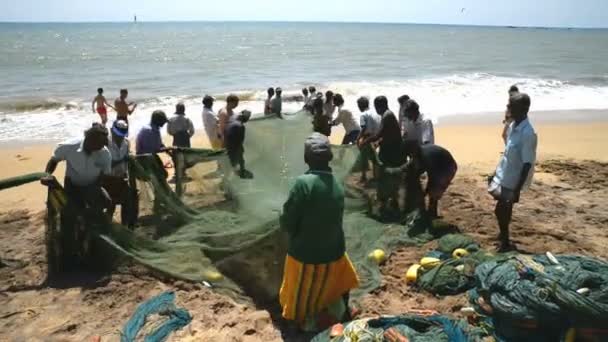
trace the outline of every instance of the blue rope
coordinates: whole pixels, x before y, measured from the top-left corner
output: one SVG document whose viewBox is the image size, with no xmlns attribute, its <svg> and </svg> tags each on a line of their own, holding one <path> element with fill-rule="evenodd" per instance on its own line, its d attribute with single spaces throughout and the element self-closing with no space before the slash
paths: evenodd
<svg viewBox="0 0 608 342">
<path fill-rule="evenodd" d="M 178 330 L 190 323 L 192 318 L 186 309 L 177 309 L 174 304 L 175 294 L 172 292 L 165 292 L 139 305 L 133 315 L 125 325 L 122 332 L 121 342 L 134 342 L 138 334 L 145 324 L 148 317 L 153 314 L 158 314 L 167 315 L 171 318 L 164 322 L 154 331 L 143 339 L 146 342 L 162 342 L 174 331 Z"/>
</svg>

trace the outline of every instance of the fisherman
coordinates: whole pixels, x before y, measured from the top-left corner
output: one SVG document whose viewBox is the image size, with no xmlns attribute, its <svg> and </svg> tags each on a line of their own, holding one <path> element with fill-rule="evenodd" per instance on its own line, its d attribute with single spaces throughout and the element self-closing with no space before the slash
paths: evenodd
<svg viewBox="0 0 608 342">
<path fill-rule="evenodd" d="M 333 120 L 333 117 L 336 107 L 333 100 L 334 98 L 334 94 L 331 90 L 327 90 L 325 94 L 325 103 L 323 109 L 324 107 L 324 115 L 328 117 L 330 121 Z"/>
<path fill-rule="evenodd" d="M 424 117 L 420 112 L 418 103 L 412 99 L 405 101 L 405 117 L 403 133 L 403 139 L 406 141 L 413 140 L 422 145 L 427 144 L 434 144 L 434 131 L 432 122 Z"/>
<path fill-rule="evenodd" d="M 115 108 L 117 115 L 116 120 L 122 120 L 128 123 L 128 117 L 136 110 L 137 104 L 133 102 L 127 103 L 128 91 L 127 89 L 120 89 L 120 97 L 115 100 L 114 110 Z"/>
<path fill-rule="evenodd" d="M 509 227 L 512 217 L 513 205 L 519 202 L 521 191 L 526 190 L 532 181 L 536 159 L 537 141 L 537 135 L 528 118 L 528 114 L 531 102 L 530 98 L 526 93 L 513 93 L 509 100 L 508 109 L 513 120 L 507 140 L 505 150 L 500 160 L 494 175 L 489 183 L 488 191 L 497 202 L 495 212 L 500 230 L 499 239 L 500 245 L 498 250 L 505 251 L 511 249 L 509 234 Z"/>
<path fill-rule="evenodd" d="M 397 118 L 393 112 L 388 108 L 388 99 L 384 96 L 377 96 L 374 101 L 374 105 L 377 113 L 382 116 L 381 122 L 378 134 L 367 139 L 363 144 L 379 142 L 379 150 L 378 154 L 379 168 L 377 191 L 377 198 L 380 204 L 380 214 L 383 218 L 387 216 L 388 212 L 386 206 L 389 201 L 393 213 L 399 212 L 398 195 L 402 174 L 400 168 L 405 164 L 406 160 L 405 150 L 401 136 L 401 132 Z"/>
<path fill-rule="evenodd" d="M 226 100 L 226 106 L 219 111 L 218 116 L 219 124 L 218 122 L 219 128 L 219 132 L 222 136 L 222 143 L 224 147 L 225 141 L 224 134 L 226 126 L 234 114 L 234 110 L 239 104 L 239 97 L 234 94 L 229 94 Z"/>
<path fill-rule="evenodd" d="M 155 154 L 161 152 L 165 149 L 165 145 L 163 143 L 160 130 L 168 121 L 165 113 L 161 110 L 157 110 L 152 113 L 150 123 L 142 127 L 137 135 L 136 146 L 136 155 L 151 154 Z"/>
<path fill-rule="evenodd" d="M 406 107 L 406 103 L 410 98 L 409 96 L 404 94 L 397 99 L 399 106 L 399 110 L 398 117 L 401 130 L 403 135 L 405 127 L 405 123 L 406 117 L 405 111 Z"/>
<path fill-rule="evenodd" d="M 511 124 L 513 121 L 511 117 L 511 115 L 508 109 L 508 107 L 505 112 L 505 117 L 503 121 L 503 127 L 502 136 L 501 134 L 504 143 L 506 144 Z M 516 85 L 512 85 L 508 91 L 509 97 L 513 96 L 514 94 L 519 93 L 519 89 Z"/>
<path fill-rule="evenodd" d="M 369 103 L 369 99 L 366 97 L 360 97 L 357 101 L 358 107 L 361 113 L 360 118 L 360 122 L 361 132 L 357 140 L 358 145 L 360 149 L 362 168 L 361 183 L 367 183 L 367 171 L 369 168 L 369 162 L 371 161 L 373 165 L 373 176 L 374 180 L 378 176 L 377 164 L 378 166 L 377 159 L 375 155 L 375 146 L 370 142 L 364 142 L 369 138 L 377 135 L 379 132 L 381 121 L 381 116 L 370 110 Z"/>
<path fill-rule="evenodd" d="M 100 116 L 102 124 L 105 126 L 108 120 L 107 115 L 107 107 L 109 107 L 113 109 L 115 109 L 114 107 L 109 104 L 103 94 L 104 91 L 102 87 L 97 89 L 98 95 L 93 99 L 92 104 L 92 110 L 95 114 L 96 111 Z"/>
<path fill-rule="evenodd" d="M 311 106 L 313 117 L 313 122 L 312 120 L 313 127 L 313 131 L 320 133 L 328 137 L 331 135 L 331 126 L 330 119 L 324 113 L 324 106 L 323 99 L 317 96 L 313 101 Z"/>
<path fill-rule="evenodd" d="M 303 99 L 303 100 L 304 105 L 305 107 L 309 100 L 309 91 L 306 87 L 302 89 Z"/>
<path fill-rule="evenodd" d="M 275 97 L 272 99 L 271 104 L 271 110 L 273 114 L 277 115 L 277 117 L 282 118 L 282 89 L 278 86 L 275 90 Z"/>
<path fill-rule="evenodd" d="M 84 133 L 84 138 L 69 140 L 58 145 L 54 151 L 53 155 L 47 163 L 45 171 L 50 175 L 40 180 L 43 184 L 51 186 L 57 182 L 52 175 L 61 161 L 66 161 L 66 169 L 64 181 L 64 187 L 67 198 L 67 204 L 61 209 L 61 241 L 63 260 L 62 264 L 68 269 L 77 266 L 79 259 L 79 255 L 81 241 L 76 241 L 77 235 L 75 231 L 78 214 L 85 216 L 96 222 L 107 222 L 105 210 L 111 208 L 111 200 L 108 194 L 102 187 L 102 179 L 111 174 L 112 164 L 111 154 L 106 145 L 108 141 L 108 131 L 103 125 L 96 123 Z"/>
<path fill-rule="evenodd" d="M 173 137 L 173 147 L 191 148 L 191 138 L 195 132 L 194 126 L 191 120 L 186 116 L 185 109 L 185 105 L 180 102 L 176 106 L 175 114 L 170 118 L 168 122 L 167 133 Z"/>
<path fill-rule="evenodd" d="M 351 320 L 350 310 L 348 304 L 350 291 L 358 287 L 359 281 L 356 272 L 345 251 L 345 239 L 343 230 L 344 190 L 332 173 L 329 163 L 333 157 L 329 140 L 326 136 L 315 132 L 305 140 L 304 159 L 310 170 L 297 178 L 284 205 L 280 221 L 281 227 L 288 233 L 288 248 L 285 264 L 282 284 L 279 297 L 283 317 L 298 324 L 300 328 L 306 331 L 316 331 L 324 329 L 335 323 Z"/>
<path fill-rule="evenodd" d="M 225 129 L 224 135 L 225 147 L 232 166 L 237 174 L 242 178 L 248 178 L 252 175 L 245 168 L 244 152 L 245 130 L 246 132 L 245 125 L 249 120 L 252 113 L 248 110 L 244 110 L 228 123 Z M 238 165 L 238 172 L 236 172 L 236 168 Z"/>
<path fill-rule="evenodd" d="M 103 186 L 109 194 L 113 204 L 109 212 L 109 216 L 112 217 L 117 204 L 121 204 L 121 220 L 122 224 L 131 228 L 135 226 L 137 218 L 137 199 L 136 190 L 131 188 L 128 177 L 128 165 L 130 149 L 130 144 L 127 138 L 128 132 L 128 124 L 122 120 L 118 120 L 113 123 L 111 130 L 111 136 L 107 146 L 111 154 L 112 160 L 112 170 L 110 175 L 104 178 Z"/>
<path fill-rule="evenodd" d="M 345 133 L 342 141 L 342 145 L 348 145 L 356 143 L 358 137 L 361 131 L 359 124 L 354 118 L 352 112 L 348 110 L 343 108 L 344 104 L 344 97 L 340 94 L 336 94 L 334 97 L 334 103 L 338 110 L 338 114 L 336 119 L 332 123 L 333 126 L 340 124 L 344 125 Z"/>
<path fill-rule="evenodd" d="M 219 124 L 217 116 L 213 110 L 213 106 L 215 99 L 209 95 L 205 95 L 202 100 L 203 106 L 202 117 L 202 121 L 209 141 L 212 149 L 216 150 L 221 149 L 223 144 L 221 139 L 221 135 L 219 131 Z"/>
<path fill-rule="evenodd" d="M 267 89 L 267 99 L 265 100 L 264 109 L 264 115 L 271 115 L 272 113 L 272 108 L 271 106 L 272 100 L 275 94 L 275 91 L 273 87 L 271 87 Z"/>
<path fill-rule="evenodd" d="M 409 184 L 419 185 L 421 175 L 427 173 L 427 184 L 424 196 L 420 196 L 424 205 L 424 197 L 428 196 L 428 208 L 425 208 L 432 218 L 438 218 L 438 203 L 441 198 L 449 186 L 457 171 L 457 164 L 450 152 L 441 146 L 430 144 L 420 145 L 415 141 L 409 141 L 405 144 L 406 154 L 410 158 L 407 165 L 403 169 L 406 173 L 406 208 L 413 209 L 408 207 L 411 203 L 416 204 L 417 200 L 416 197 L 418 190 L 411 191 Z M 408 197 L 414 198 L 408 201 Z"/>
</svg>

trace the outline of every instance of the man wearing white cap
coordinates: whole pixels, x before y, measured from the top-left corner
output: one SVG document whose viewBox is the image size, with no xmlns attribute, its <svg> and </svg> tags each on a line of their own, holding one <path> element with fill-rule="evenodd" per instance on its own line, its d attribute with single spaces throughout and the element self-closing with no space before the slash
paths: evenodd
<svg viewBox="0 0 608 342">
<path fill-rule="evenodd" d="M 113 123 L 111 130 L 111 137 L 108 142 L 108 147 L 112 157 L 112 165 L 111 176 L 104 178 L 104 187 L 111 197 L 113 206 L 110 211 L 110 215 L 115 211 L 117 203 L 121 205 L 121 218 L 122 224 L 132 227 L 135 225 L 136 218 L 135 201 L 136 203 L 135 190 L 130 188 L 128 180 L 128 162 L 130 150 L 130 145 L 127 138 L 128 132 L 128 125 L 126 121 L 122 120 L 118 120 Z"/>
</svg>

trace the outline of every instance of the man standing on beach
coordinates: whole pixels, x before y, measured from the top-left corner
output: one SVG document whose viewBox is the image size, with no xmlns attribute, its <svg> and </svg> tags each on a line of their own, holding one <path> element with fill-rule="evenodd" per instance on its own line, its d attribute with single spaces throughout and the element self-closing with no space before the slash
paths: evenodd
<svg viewBox="0 0 608 342">
<path fill-rule="evenodd" d="M 166 114 L 160 110 L 155 110 L 152 114 L 150 123 L 142 127 L 137 135 L 136 144 L 136 152 L 138 155 L 149 154 L 155 154 L 161 152 L 165 149 L 165 145 L 163 143 L 160 130 L 168 121 Z"/>
<path fill-rule="evenodd" d="M 432 122 L 429 120 L 424 118 L 420 112 L 418 103 L 412 99 L 405 100 L 405 120 L 402 128 L 404 141 L 417 141 L 420 145 L 429 144 L 434 144 L 434 131 Z"/>
<path fill-rule="evenodd" d="M 115 100 L 115 109 L 117 113 L 117 120 L 122 120 L 128 123 L 128 116 L 132 114 L 135 110 L 138 105 L 133 102 L 127 103 L 126 100 L 128 96 L 128 89 L 120 89 L 120 97 Z"/>
<path fill-rule="evenodd" d="M 234 94 L 229 94 L 226 100 L 226 106 L 220 110 L 218 114 L 219 124 L 219 132 L 222 136 L 223 145 L 225 145 L 224 132 L 228 123 L 234 114 L 233 110 L 238 106 L 239 102 L 239 97 Z"/>
<path fill-rule="evenodd" d="M 282 89 L 278 86 L 275 91 L 275 97 L 272 99 L 271 104 L 271 113 L 277 115 L 277 117 L 282 118 Z"/>
<path fill-rule="evenodd" d="M 360 118 L 360 123 L 361 131 L 357 140 L 360 150 L 362 169 L 361 183 L 367 183 L 367 171 L 369 167 L 369 163 L 371 160 L 373 167 L 373 178 L 376 179 L 378 172 L 377 167 L 378 163 L 375 154 L 374 146 L 370 143 L 365 141 L 369 138 L 375 136 L 379 133 L 381 121 L 382 117 L 369 109 L 369 99 L 365 97 L 360 97 L 357 102 L 359 109 L 361 113 Z"/>
<path fill-rule="evenodd" d="M 271 102 L 275 94 L 275 92 L 274 88 L 271 87 L 267 89 L 267 99 L 265 100 L 264 109 L 264 115 L 268 115 L 272 114 L 272 107 Z"/>
<path fill-rule="evenodd" d="M 248 178 L 248 172 L 245 168 L 244 152 L 245 130 L 245 124 L 249 119 L 252 113 L 244 109 L 235 119 L 231 119 L 227 125 L 224 134 L 225 147 L 232 166 L 236 170 L 238 165 L 238 170 L 237 174 L 242 178 Z"/>
<path fill-rule="evenodd" d="M 106 125 L 108 120 L 107 117 L 107 107 L 114 109 L 107 101 L 105 97 L 103 96 L 103 92 L 104 92 L 102 88 L 98 88 L 97 90 L 98 94 L 93 100 L 92 105 L 92 110 L 94 113 L 96 112 L 100 115 L 101 121 L 104 126 Z"/>
<path fill-rule="evenodd" d="M 134 227 L 137 219 L 137 196 L 135 190 L 130 187 L 128 179 L 128 162 L 130 149 L 130 145 L 127 138 L 128 132 L 128 125 L 125 121 L 119 120 L 112 125 L 111 134 L 107 147 L 110 151 L 112 159 L 112 168 L 111 175 L 105 178 L 103 184 L 113 202 L 108 216 L 112 217 L 117 204 L 121 204 L 121 220 L 122 224 L 132 228 Z"/>
<path fill-rule="evenodd" d="M 509 229 L 514 204 L 519 202 L 521 191 L 527 189 L 531 183 L 533 177 L 537 146 L 537 136 L 535 131 L 528 119 L 528 114 L 531 102 L 530 97 L 523 93 L 516 93 L 511 96 L 507 107 L 511 115 L 513 122 L 508 136 L 504 153 L 498 165 L 494 176 L 490 182 L 488 190 L 497 202 L 495 212 L 500 230 L 499 239 L 500 245 L 499 250 L 504 251 L 511 249 L 509 237 Z"/>
<path fill-rule="evenodd" d="M 202 119 L 206 133 L 212 149 L 217 150 L 222 148 L 221 135 L 218 130 L 219 125 L 217 117 L 213 110 L 213 106 L 215 99 L 209 95 L 205 95 L 203 99 L 203 106 Z"/>
</svg>

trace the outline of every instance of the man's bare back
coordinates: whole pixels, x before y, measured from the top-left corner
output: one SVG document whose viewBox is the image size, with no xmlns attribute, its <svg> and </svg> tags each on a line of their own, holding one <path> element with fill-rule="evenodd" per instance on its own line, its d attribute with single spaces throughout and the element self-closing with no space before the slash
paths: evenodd
<svg viewBox="0 0 608 342">
<path fill-rule="evenodd" d="M 115 109 L 117 113 L 117 118 L 120 119 L 128 119 L 128 116 L 133 113 L 137 105 L 133 103 L 127 103 L 126 100 L 119 98 L 118 97 L 115 101 Z M 130 106 L 134 106 L 131 109 Z"/>
</svg>

